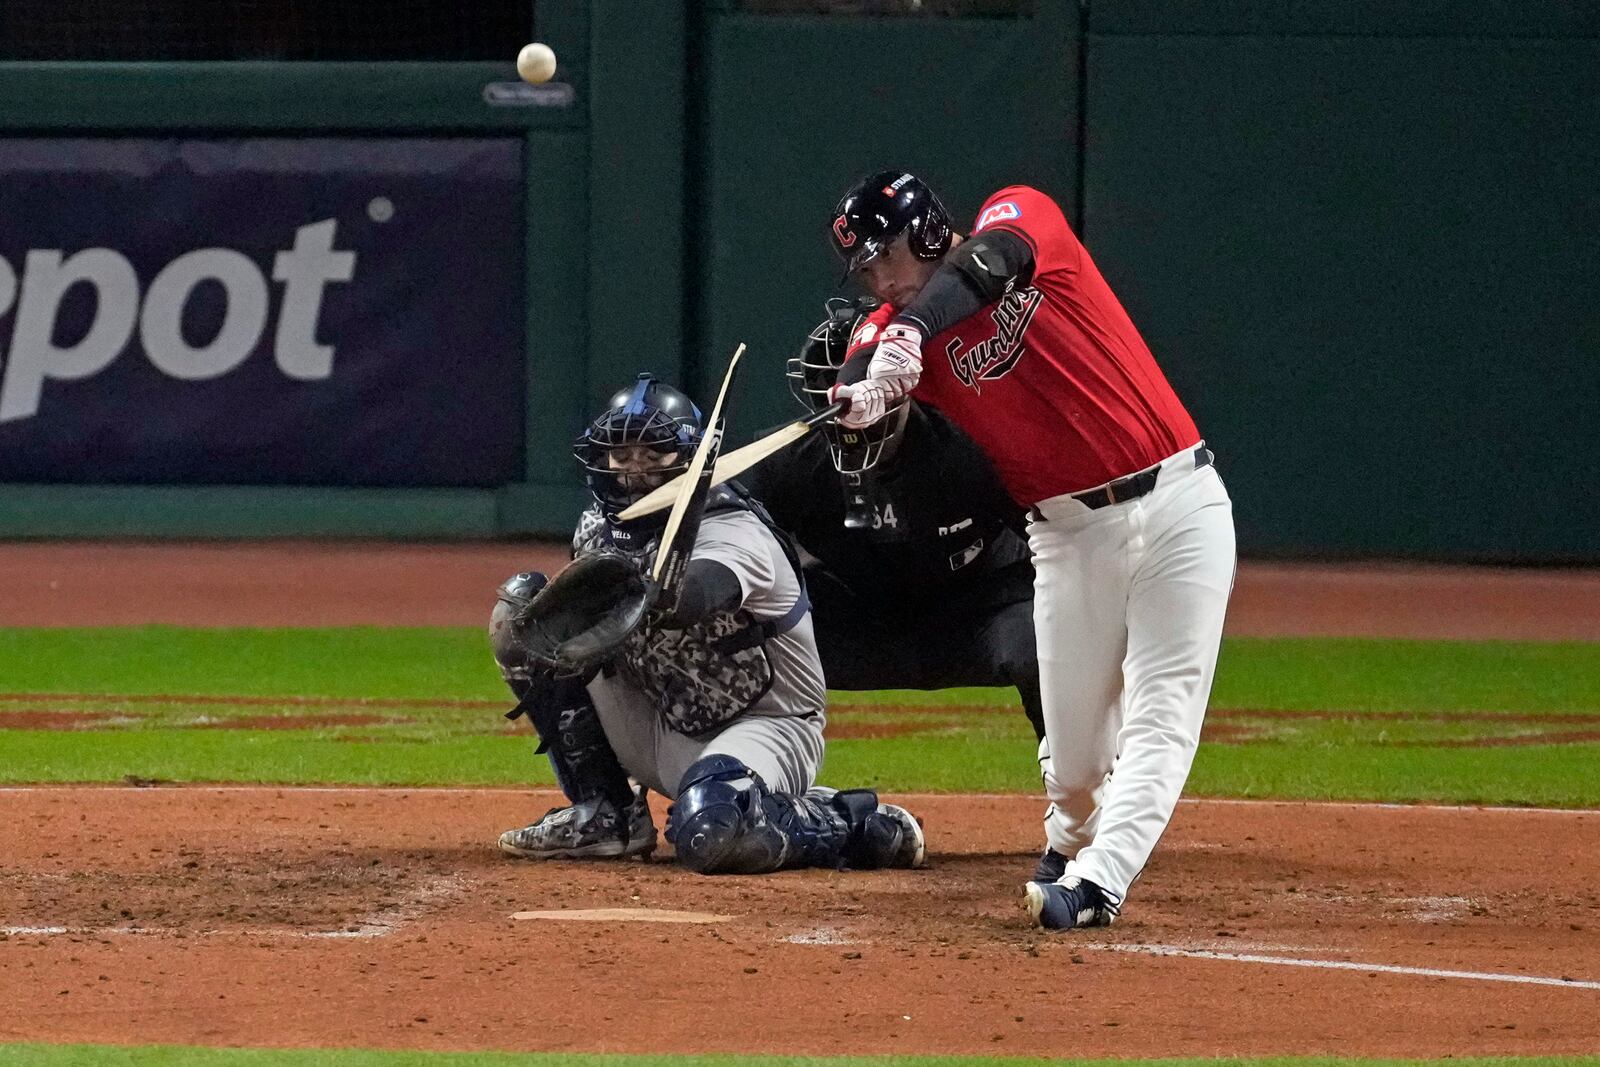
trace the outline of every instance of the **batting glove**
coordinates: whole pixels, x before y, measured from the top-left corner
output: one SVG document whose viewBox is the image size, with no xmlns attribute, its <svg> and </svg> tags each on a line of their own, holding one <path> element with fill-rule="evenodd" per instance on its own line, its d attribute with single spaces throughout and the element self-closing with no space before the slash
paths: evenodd
<svg viewBox="0 0 1600 1067">
<path fill-rule="evenodd" d="M 915 327 L 896 323 L 885 329 L 869 360 L 867 377 L 854 385 L 835 385 L 830 391 L 830 400 L 848 399 L 850 406 L 838 419 L 839 424 L 850 429 L 862 428 L 883 418 L 889 405 L 910 393 L 920 379 L 922 335 Z"/>
<path fill-rule="evenodd" d="M 893 323 L 884 330 L 869 362 L 868 378 L 883 381 L 891 390 L 890 400 L 898 399 L 914 390 L 922 371 L 922 333 L 915 327 L 901 323 Z"/>
<path fill-rule="evenodd" d="M 883 381 L 871 377 L 853 384 L 836 384 L 829 391 L 830 401 L 848 401 L 848 406 L 837 418 L 838 424 L 848 429 L 861 429 L 882 419 L 892 398 L 889 390 Z"/>
</svg>

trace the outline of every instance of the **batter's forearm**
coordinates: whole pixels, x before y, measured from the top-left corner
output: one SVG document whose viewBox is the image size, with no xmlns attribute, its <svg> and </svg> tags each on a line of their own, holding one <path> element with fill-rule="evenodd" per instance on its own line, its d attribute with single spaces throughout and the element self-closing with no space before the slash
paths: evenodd
<svg viewBox="0 0 1600 1067">
<path fill-rule="evenodd" d="M 1009 231 L 998 230 L 961 241 L 914 300 L 896 316 L 895 321 L 910 325 L 920 330 L 924 338 L 930 338 L 977 312 L 1002 296 L 1009 284 L 1030 282 L 1034 267 L 1033 251 L 1024 239 Z"/>
</svg>

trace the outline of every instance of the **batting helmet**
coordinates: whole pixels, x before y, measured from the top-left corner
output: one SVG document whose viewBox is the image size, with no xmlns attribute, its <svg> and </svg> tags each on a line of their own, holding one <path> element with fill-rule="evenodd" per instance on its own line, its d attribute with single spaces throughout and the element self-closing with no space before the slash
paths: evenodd
<svg viewBox="0 0 1600 1067">
<path fill-rule="evenodd" d="M 576 440 L 573 453 L 584 469 L 586 485 L 611 522 L 618 522 L 618 513 L 654 487 L 686 471 L 703 433 L 702 413 L 684 393 L 647 373 L 641 373 L 635 383 L 613 395 L 606 408 Z M 623 448 L 643 448 L 666 461 L 643 470 L 613 462 L 613 454 Z M 652 517 L 657 524 L 665 521 L 665 511 Z"/>
<path fill-rule="evenodd" d="M 863 298 L 854 302 L 840 299 L 827 302 L 828 316 L 810 332 L 798 355 L 788 360 L 786 375 L 792 395 L 809 410 L 818 412 L 830 404 L 829 391 L 838 379 L 853 339 L 867 316 L 880 305 L 875 299 Z M 907 418 L 909 399 L 903 396 L 889 405 L 885 418 L 861 429 L 845 429 L 831 419 L 821 425 L 835 468 L 843 475 L 863 474 L 891 456 Z"/>
<path fill-rule="evenodd" d="M 913 174 L 900 171 L 883 171 L 862 179 L 852 186 L 835 208 L 830 225 L 830 237 L 834 250 L 844 263 L 846 277 L 874 258 L 901 233 L 905 233 L 912 253 L 922 259 L 933 260 L 942 257 L 950 249 L 952 229 L 949 214 L 932 190 Z"/>
</svg>

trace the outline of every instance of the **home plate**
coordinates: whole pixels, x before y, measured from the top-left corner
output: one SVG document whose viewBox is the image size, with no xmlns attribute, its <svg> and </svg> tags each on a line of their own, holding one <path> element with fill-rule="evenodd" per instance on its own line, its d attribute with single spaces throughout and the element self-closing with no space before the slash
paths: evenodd
<svg viewBox="0 0 1600 1067">
<path fill-rule="evenodd" d="M 692 911 L 681 911 L 647 908 L 601 908 L 597 909 L 583 909 L 524 911 L 513 913 L 510 918 L 517 920 L 545 920 L 568 921 L 669 923 L 708 924 L 730 921 L 736 916 Z"/>
</svg>

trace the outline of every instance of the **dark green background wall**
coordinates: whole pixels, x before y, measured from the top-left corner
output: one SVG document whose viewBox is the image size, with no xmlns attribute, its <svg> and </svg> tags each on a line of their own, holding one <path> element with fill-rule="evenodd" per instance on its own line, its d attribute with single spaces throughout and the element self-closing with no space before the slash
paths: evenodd
<svg viewBox="0 0 1600 1067">
<path fill-rule="evenodd" d="M 1382 19 L 1328 11 L 1324 21 L 1262 18 L 1258 6 L 1218 7 L 1204 23 L 1174 26 L 1150 4 L 1097 5 L 1088 38 L 1085 239 L 1220 452 L 1236 503 L 1241 545 L 1249 551 L 1448 555 L 1503 558 L 1597 558 L 1600 496 L 1588 489 L 1600 448 L 1591 415 L 1600 399 L 1600 247 L 1591 237 L 1600 229 L 1600 39 L 1534 36 L 1586 29 L 1570 20 L 1571 5 L 1518 4 L 1489 19 L 1482 6 L 1458 15 L 1399 5 Z"/>
<path fill-rule="evenodd" d="M 703 355 L 714 360 L 742 338 L 773 368 L 804 334 L 834 278 L 820 227 L 847 178 L 888 163 L 921 171 L 967 213 L 993 188 L 1016 179 L 1038 183 L 1061 200 L 1218 452 L 1235 500 L 1242 551 L 1259 554 L 1393 555 L 1536 561 L 1600 559 L 1600 494 L 1589 489 L 1600 448 L 1590 417 L 1600 403 L 1600 182 L 1600 9 L 1560 3 L 1282 5 L 1093 0 L 1080 35 L 1077 5 L 1040 4 L 1032 24 L 760 19 L 725 14 L 710 19 L 703 154 L 692 167 L 711 219 L 700 235 L 710 246 L 698 305 Z M 785 399 L 768 387 L 749 406 L 766 415 Z"/>
<path fill-rule="evenodd" d="M 838 292 L 839 271 L 825 237 L 833 206 L 854 179 L 876 170 L 905 166 L 935 185 L 950 208 L 968 219 L 990 192 L 1013 181 L 1033 182 L 1070 204 L 1076 198 L 1078 101 L 1079 19 L 1076 4 L 1044 0 L 1032 20 L 970 20 L 764 17 L 727 13 L 707 18 L 700 44 L 692 185 L 698 216 L 692 236 L 697 384 L 709 392 L 737 342 L 749 342 L 753 361 L 733 426 L 748 431 L 791 417 L 798 409 L 781 384 L 784 363 L 823 315 L 825 298 Z"/>
<path fill-rule="evenodd" d="M 736 342 L 752 350 L 732 420 L 736 439 L 793 413 L 781 372 L 838 280 L 822 229 L 843 186 L 866 170 L 903 165 L 924 174 L 963 217 L 999 184 L 1028 181 L 1058 196 L 1217 449 L 1236 502 L 1242 550 L 1259 554 L 1395 555 L 1538 561 L 1599 560 L 1600 494 L 1588 489 L 1600 450 L 1589 416 L 1600 400 L 1600 242 L 1600 8 L 1553 1 L 1320 5 L 1160 0 L 1035 0 L 1030 18 L 969 20 L 772 17 L 740 13 L 732 2 L 674 5 L 615 0 L 540 0 L 538 36 L 555 46 L 578 102 L 568 110 L 487 109 L 482 83 L 514 76 L 506 64 L 0 64 L 0 128 L 29 131 L 522 130 L 527 146 L 530 287 L 527 473 L 498 492 L 0 486 L 0 535 L 306 533 L 452 536 L 561 531 L 582 501 L 565 447 L 595 404 L 638 369 L 653 368 L 709 397 Z"/>
</svg>

